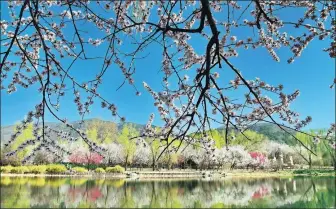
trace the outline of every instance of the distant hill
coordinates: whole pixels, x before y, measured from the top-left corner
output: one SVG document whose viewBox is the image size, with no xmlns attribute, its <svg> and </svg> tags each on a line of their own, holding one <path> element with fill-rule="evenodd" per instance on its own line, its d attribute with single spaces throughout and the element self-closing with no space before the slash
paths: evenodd
<svg viewBox="0 0 336 209">
<path fill-rule="evenodd" d="M 276 141 L 280 143 L 285 143 L 291 145 L 295 144 L 295 139 L 289 136 L 286 132 L 282 130 L 277 126 L 273 124 L 263 123 L 259 123 L 250 127 L 250 130 L 252 130 L 256 132 L 264 135 L 268 137 L 269 140 Z M 15 125 L 11 125 L 9 126 L 1 127 L 1 144 L 3 144 L 9 140 L 11 135 L 14 131 L 15 127 Z M 100 120 L 102 119 L 88 119 L 83 122 L 82 127 L 85 131 L 89 125 L 95 122 L 108 123 L 113 123 L 115 122 Z M 118 131 L 121 131 L 124 125 L 131 125 L 137 129 L 137 130 L 141 130 L 144 126 L 145 125 L 129 122 L 125 122 L 127 123 L 123 123 L 117 124 Z M 59 129 L 72 132 L 68 127 L 61 123 L 52 123 L 48 122 L 45 124 L 55 129 Z M 75 121 L 71 123 L 76 128 L 80 127 L 79 126 L 79 121 Z M 223 130 L 223 127 L 216 129 L 220 131 Z M 288 130 L 289 132 L 294 133 L 294 131 L 290 130 Z M 74 132 L 74 136 L 76 135 Z"/>
<path fill-rule="evenodd" d="M 248 129 L 254 131 L 267 137 L 269 140 L 274 141 L 281 143 L 284 143 L 290 145 L 294 145 L 296 142 L 297 141 L 293 138 L 287 133 L 278 127 L 277 125 L 268 123 L 258 123 L 253 125 Z M 285 129 L 290 133 L 291 133 L 295 135 L 295 131 L 289 129 Z M 224 127 L 220 127 L 215 130 L 222 131 L 224 130 Z M 232 128 L 234 127 L 229 127 L 229 132 L 232 130 L 236 132 L 236 129 Z"/>
<path fill-rule="evenodd" d="M 7 126 L 1 127 L 1 144 L 8 142 L 12 133 L 13 135 L 16 125 L 9 125 L 11 126 Z M 45 125 L 49 126 L 54 129 L 67 131 L 71 133 L 75 136 L 77 135 L 74 131 L 67 127 L 62 123 L 48 122 L 46 122 Z M 102 123 L 113 123 L 111 124 L 115 123 L 110 121 L 105 121 L 100 119 L 93 118 L 95 119 L 90 119 L 84 120 L 84 122 L 82 125 L 82 129 L 86 130 L 90 125 L 91 124 L 97 121 L 101 122 Z M 126 122 L 124 123 L 117 124 L 118 131 L 121 131 L 124 125 L 132 125 L 135 129 L 140 130 L 145 126 L 137 123 Z M 76 121 L 69 123 L 72 124 L 75 128 L 79 128 L 80 124 L 80 121 Z"/>
<path fill-rule="evenodd" d="M 274 124 L 264 123 L 258 123 L 260 124 L 256 124 L 250 127 L 250 129 L 256 132 L 264 135 L 267 136 L 269 140 L 276 141 L 280 143 L 284 143 L 290 145 L 294 145 L 296 142 L 296 140 L 287 133 Z M 293 134 L 294 135 L 295 135 L 295 131 L 288 129 L 286 129 L 288 132 Z"/>
</svg>

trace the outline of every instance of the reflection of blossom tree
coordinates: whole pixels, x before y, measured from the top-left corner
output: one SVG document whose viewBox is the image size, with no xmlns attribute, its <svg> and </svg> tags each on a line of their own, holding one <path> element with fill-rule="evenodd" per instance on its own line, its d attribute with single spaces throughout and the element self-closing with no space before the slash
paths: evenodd
<svg viewBox="0 0 336 209">
<path fill-rule="evenodd" d="M 221 181 L 210 181 L 188 180 L 180 181 L 176 180 L 160 181 L 127 181 L 120 186 L 115 183 L 119 180 L 105 180 L 101 185 L 96 181 L 85 179 L 85 183 L 81 184 L 71 185 L 69 181 L 63 181 L 63 184 L 55 186 L 51 182 L 60 180 L 56 178 L 47 178 L 43 187 L 33 186 L 28 182 L 33 179 L 31 178 L 26 181 L 17 181 L 20 179 L 14 179 L 6 185 L 2 184 L 1 190 L 1 194 L 7 197 L 7 201 L 1 201 L 1 207 L 60 207 L 61 202 L 64 207 L 76 208 L 82 206 L 87 206 L 108 208 L 131 207 L 148 207 L 163 208 L 178 207 L 189 208 L 201 204 L 202 207 L 210 207 L 218 204 L 235 206 L 236 207 L 248 207 L 257 202 L 262 202 L 265 206 L 272 207 L 280 207 L 287 205 L 295 204 L 299 202 L 325 201 L 317 198 L 321 194 L 327 195 L 335 194 L 335 185 L 333 179 L 320 177 L 322 178 L 305 178 L 283 179 L 278 178 L 256 179 L 227 178 Z M 334 200 L 330 199 L 326 204 L 329 205 Z"/>
</svg>

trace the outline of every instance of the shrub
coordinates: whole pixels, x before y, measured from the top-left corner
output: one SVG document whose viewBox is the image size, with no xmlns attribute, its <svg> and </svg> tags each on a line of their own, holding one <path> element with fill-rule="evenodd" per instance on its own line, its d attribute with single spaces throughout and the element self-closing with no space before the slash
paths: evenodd
<svg viewBox="0 0 336 209">
<path fill-rule="evenodd" d="M 113 167 L 107 167 L 106 170 L 107 173 L 124 173 L 125 172 L 125 168 L 124 168 L 121 166 L 117 165 Z"/>
<path fill-rule="evenodd" d="M 47 173 L 55 174 L 59 174 L 63 173 L 67 171 L 67 168 L 63 165 L 55 164 L 51 164 L 49 165 L 48 165 L 46 169 Z"/>
<path fill-rule="evenodd" d="M 95 171 L 97 173 L 105 173 L 105 170 L 102 168 L 96 168 Z"/>
<path fill-rule="evenodd" d="M 7 166 L 1 166 L 0 169 L 1 173 L 10 173 L 13 168 L 13 167 L 9 165 Z"/>
<path fill-rule="evenodd" d="M 46 172 L 47 166 L 43 165 L 32 165 L 34 166 L 29 166 L 28 169 L 29 169 L 29 173 L 38 174 L 42 174 Z"/>
<path fill-rule="evenodd" d="M 331 170 L 325 170 L 309 169 L 301 169 L 299 170 L 294 170 L 293 173 L 296 174 L 304 174 L 315 175 L 329 173 L 333 173 L 336 171 L 329 169 Z"/>
<path fill-rule="evenodd" d="M 14 167 L 11 169 L 11 173 L 19 174 L 28 173 L 29 171 L 29 169 L 25 166 L 17 166 L 19 167 Z"/>
<path fill-rule="evenodd" d="M 298 170 L 294 170 L 293 173 L 296 174 L 301 174 L 310 173 L 310 170 L 305 170 L 302 169 Z"/>
<path fill-rule="evenodd" d="M 88 171 L 88 170 L 82 167 L 75 167 L 71 169 L 74 171 L 76 172 L 74 173 L 87 173 Z"/>
</svg>

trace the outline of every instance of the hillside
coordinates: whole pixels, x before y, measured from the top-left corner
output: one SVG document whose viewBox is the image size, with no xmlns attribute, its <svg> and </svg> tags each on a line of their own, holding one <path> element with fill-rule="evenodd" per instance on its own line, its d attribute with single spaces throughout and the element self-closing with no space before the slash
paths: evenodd
<svg viewBox="0 0 336 209">
<path fill-rule="evenodd" d="M 10 138 L 11 134 L 14 133 L 15 127 L 17 125 L 9 125 L 11 126 L 7 126 L 1 127 L 1 144 L 3 144 L 7 142 Z M 91 125 L 96 122 L 98 122 L 102 124 L 114 124 L 114 122 L 109 121 L 105 121 L 100 119 L 93 118 L 95 119 L 90 119 L 84 120 L 84 122 L 81 127 L 85 130 Z M 47 122 L 46 125 L 51 127 L 51 128 L 60 130 L 69 131 L 75 136 L 78 135 L 71 130 L 63 124 L 61 123 Z M 124 125 L 129 125 L 133 126 L 136 130 L 141 130 L 144 125 L 138 124 L 136 123 L 126 122 L 121 124 L 117 124 L 117 125 L 118 132 L 121 131 Z M 80 125 L 79 121 L 75 121 L 71 123 L 77 129 Z"/>
<path fill-rule="evenodd" d="M 260 123 L 254 125 L 250 127 L 250 129 L 260 134 L 267 136 L 269 140 L 276 141 L 282 143 L 290 144 L 291 145 L 295 143 L 295 140 L 293 139 L 286 133 L 275 125 L 274 124 Z M 3 144 L 8 141 L 15 128 L 15 125 L 11 125 L 9 126 L 1 127 L 1 144 Z M 84 124 L 82 126 L 85 130 L 91 125 L 96 122 L 98 122 L 101 124 L 112 124 L 115 122 L 101 120 L 99 119 L 86 119 L 88 120 L 84 120 Z M 130 122 L 129 122 L 121 124 L 117 124 L 118 133 L 120 131 L 121 131 L 124 125 L 131 125 L 137 129 L 137 130 L 141 130 L 144 125 Z M 49 123 L 51 122 L 45 124 L 55 129 L 59 129 L 67 131 L 69 131 L 69 127 L 68 129 L 64 124 L 60 123 Z M 79 127 L 79 121 L 75 121 L 71 123 L 75 127 Z M 223 130 L 223 128 L 219 128 L 216 130 Z"/>
<path fill-rule="evenodd" d="M 294 139 L 287 133 L 279 128 L 277 125 L 273 124 L 263 123 L 258 123 L 260 124 L 256 124 L 250 127 L 250 129 L 256 132 L 264 135 L 268 137 L 269 140 L 276 141 L 280 143 L 284 143 L 290 145 L 292 145 L 296 143 L 295 139 Z M 295 134 L 295 131 L 291 130 L 286 130 L 289 132 Z"/>
</svg>

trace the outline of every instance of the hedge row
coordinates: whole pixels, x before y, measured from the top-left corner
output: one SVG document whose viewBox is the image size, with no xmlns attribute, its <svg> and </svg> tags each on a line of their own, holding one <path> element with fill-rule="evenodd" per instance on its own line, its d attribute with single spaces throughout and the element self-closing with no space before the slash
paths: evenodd
<svg viewBox="0 0 336 209">
<path fill-rule="evenodd" d="M 26 173 L 41 174 L 45 173 L 54 174 L 61 174 L 66 172 L 67 170 L 67 168 L 63 165 L 53 164 L 49 164 L 51 165 L 39 165 L 23 166 L 19 166 L 15 167 L 11 166 L 4 166 L 0 167 L 1 174 L 2 173 L 10 173 L 21 174 Z"/>
<path fill-rule="evenodd" d="M 68 170 L 65 165 L 57 164 L 51 164 L 49 165 L 40 165 L 20 166 L 15 167 L 8 165 L 10 166 L 1 166 L 0 169 L 1 173 L 5 173 L 22 174 L 27 173 L 38 174 L 42 174 L 46 173 L 51 174 L 63 174 L 67 172 Z M 98 174 L 107 173 L 124 173 L 125 169 L 121 166 L 118 165 L 114 167 L 107 167 L 105 171 L 103 168 L 97 168 L 95 169 L 95 173 L 100 173 Z M 81 167 L 74 167 L 71 169 L 74 173 L 81 174 L 88 173 L 88 169 Z"/>
</svg>

